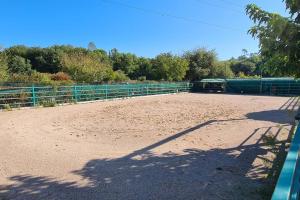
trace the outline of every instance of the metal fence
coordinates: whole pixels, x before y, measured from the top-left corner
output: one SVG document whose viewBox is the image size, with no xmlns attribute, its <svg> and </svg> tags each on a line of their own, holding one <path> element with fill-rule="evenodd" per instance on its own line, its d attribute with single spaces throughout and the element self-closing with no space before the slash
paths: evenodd
<svg viewBox="0 0 300 200">
<path fill-rule="evenodd" d="M 299 157 L 300 145 L 300 126 L 298 125 L 295 132 L 294 137 L 282 169 L 278 180 L 274 191 L 272 196 L 272 200 L 294 200 L 299 199 L 300 187 L 300 161 Z"/>
<path fill-rule="evenodd" d="M 234 93 L 257 94 L 281 96 L 299 95 L 300 93 L 300 82 L 299 80 L 291 79 L 284 79 L 266 78 L 262 78 L 264 79 L 244 80 L 240 80 L 230 79 L 226 81 L 226 92 L 233 93 Z"/>
<path fill-rule="evenodd" d="M 0 86 L 0 109 L 5 109 L 22 107 L 41 106 L 51 106 L 56 104 L 71 103 L 100 100 L 131 97 L 174 93 L 191 91 L 190 90 L 192 84 L 186 82 L 182 82 L 178 83 L 170 83 L 148 84 L 126 84 L 104 85 L 84 85 L 62 86 L 53 87 L 51 86 L 37 86 L 33 85 L 30 87 Z"/>
<path fill-rule="evenodd" d="M 287 96 L 292 96 L 300 94 L 300 80 L 291 78 L 263 78 L 261 79 L 204 79 L 198 82 L 195 82 L 193 86 L 192 91 L 199 92 L 221 92 L 228 93 L 249 94 L 260 94 L 264 95 Z"/>
</svg>

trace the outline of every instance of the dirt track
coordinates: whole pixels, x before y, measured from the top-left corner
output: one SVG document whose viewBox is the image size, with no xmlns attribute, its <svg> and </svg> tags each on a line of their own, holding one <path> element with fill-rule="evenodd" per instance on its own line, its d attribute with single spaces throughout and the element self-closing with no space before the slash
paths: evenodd
<svg viewBox="0 0 300 200">
<path fill-rule="evenodd" d="M 266 184 L 263 180 L 267 173 L 268 159 L 272 161 L 275 157 L 266 143 L 266 138 L 276 137 L 276 141 L 283 141 L 287 138 L 297 102 L 297 98 L 203 94 L 178 94 L 174 95 L 143 97 L 132 99 L 57 107 L 21 110 L 0 113 L 0 199 L 140 199 L 261 199 L 257 191 Z"/>
</svg>

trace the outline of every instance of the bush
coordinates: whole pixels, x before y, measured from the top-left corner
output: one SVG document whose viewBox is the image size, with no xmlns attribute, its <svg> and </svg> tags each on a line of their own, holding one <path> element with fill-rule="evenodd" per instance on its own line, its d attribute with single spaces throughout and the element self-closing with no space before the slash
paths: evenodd
<svg viewBox="0 0 300 200">
<path fill-rule="evenodd" d="M 62 61 L 62 70 L 70 75 L 74 81 L 81 82 L 89 83 L 98 82 L 108 81 L 111 77 L 112 71 L 113 71 L 111 66 L 104 62 L 100 62 L 93 57 L 93 56 L 85 54 L 86 53 L 73 53 L 71 54 L 67 54 L 63 56 Z"/>
<path fill-rule="evenodd" d="M 118 70 L 114 72 L 113 75 L 113 80 L 117 82 L 120 82 L 129 80 L 129 77 L 127 76 L 126 75 L 123 71 L 119 70 Z"/>
<path fill-rule="evenodd" d="M 146 81 L 146 79 L 147 81 L 146 76 L 140 76 L 139 78 L 138 76 L 138 81 Z"/>
<path fill-rule="evenodd" d="M 55 107 L 56 106 L 56 102 L 51 100 L 44 100 L 46 101 L 42 101 L 41 104 L 43 107 Z"/>
<path fill-rule="evenodd" d="M 36 83 L 46 85 L 50 85 L 51 83 L 51 79 L 49 74 L 41 73 L 40 73 L 33 71 L 34 72 L 29 75 L 23 74 L 13 74 L 9 77 L 8 81 L 11 82 L 28 83 Z"/>
<path fill-rule="evenodd" d="M 238 78 L 249 79 L 255 79 L 262 78 L 258 75 L 251 75 L 253 76 L 249 75 L 245 75 L 243 72 L 239 72 L 238 74 Z"/>
<path fill-rule="evenodd" d="M 210 71 L 211 69 L 210 73 L 210 77 L 217 78 L 230 78 L 234 77 L 234 73 L 232 71 L 230 67 L 230 64 L 226 62 L 217 62 L 211 67 Z"/>
<path fill-rule="evenodd" d="M 21 83 L 29 85 L 31 84 L 44 85 L 49 85 L 53 86 L 62 85 L 66 85 L 73 84 L 73 81 L 69 79 L 70 80 L 52 80 L 53 75 L 46 73 L 41 73 L 34 71 L 33 72 L 33 73 L 29 75 L 23 74 L 12 74 L 8 79 L 9 82 Z M 61 78 L 61 75 L 57 75 L 60 76 Z"/>
<path fill-rule="evenodd" d="M 8 69 L 10 73 L 28 74 L 30 74 L 32 72 L 31 65 L 29 60 L 24 58 L 20 56 L 13 56 L 13 57 L 9 59 L 8 65 Z"/>
<path fill-rule="evenodd" d="M 1 82 L 6 81 L 7 81 L 8 75 L 8 67 L 7 58 L 4 53 L 3 54 L 0 50 L 0 80 Z"/>
<path fill-rule="evenodd" d="M 8 104 L 4 104 L 3 106 L 3 110 L 4 109 L 7 111 L 11 111 L 12 109 L 10 105 Z"/>
<path fill-rule="evenodd" d="M 56 81 L 70 81 L 71 79 L 71 77 L 67 74 L 63 72 L 59 72 L 55 74 L 52 74 L 51 76 L 51 80 Z"/>
</svg>

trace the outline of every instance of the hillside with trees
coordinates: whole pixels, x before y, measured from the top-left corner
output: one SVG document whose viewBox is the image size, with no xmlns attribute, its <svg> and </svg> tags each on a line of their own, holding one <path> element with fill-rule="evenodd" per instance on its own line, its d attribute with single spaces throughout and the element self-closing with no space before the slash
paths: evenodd
<svg viewBox="0 0 300 200">
<path fill-rule="evenodd" d="M 162 53 L 153 58 L 140 57 L 134 54 L 119 52 L 116 48 L 107 52 L 101 49 L 97 49 L 93 43 L 89 43 L 88 48 L 74 47 L 69 45 L 53 46 L 45 48 L 35 47 L 27 47 L 22 45 L 14 46 L 4 49 L 0 53 L 0 76 L 1 82 L 21 82 L 47 84 L 60 83 L 94 83 L 134 81 L 181 81 L 185 80 L 192 81 L 200 80 L 204 78 L 218 78 L 249 77 L 259 75 L 261 73 L 259 69 L 261 62 L 260 56 L 256 54 L 245 54 L 239 57 L 224 61 L 218 60 L 217 53 L 213 50 L 209 50 L 201 48 L 186 52 L 181 55 L 175 55 L 171 53 Z"/>
</svg>

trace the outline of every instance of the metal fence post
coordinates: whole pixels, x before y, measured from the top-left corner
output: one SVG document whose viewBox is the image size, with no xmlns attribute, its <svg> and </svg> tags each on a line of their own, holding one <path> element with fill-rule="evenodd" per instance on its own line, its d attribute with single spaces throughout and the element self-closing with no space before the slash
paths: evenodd
<svg viewBox="0 0 300 200">
<path fill-rule="evenodd" d="M 32 96 L 33 106 L 37 106 L 35 105 L 37 104 L 36 99 L 35 87 L 33 84 L 31 89 L 32 91 Z"/>
<path fill-rule="evenodd" d="M 288 96 L 290 93 L 291 81 L 289 81 L 288 90 Z"/>
<path fill-rule="evenodd" d="M 78 100 L 77 91 L 77 87 L 78 86 L 74 85 L 73 89 L 74 99 L 76 103 Z"/>
<path fill-rule="evenodd" d="M 127 87 L 127 91 L 128 95 L 126 96 L 130 97 L 131 96 L 130 93 L 130 89 L 128 84 Z"/>
<path fill-rule="evenodd" d="M 105 85 L 105 99 L 109 98 L 108 97 L 108 85 Z"/>
<path fill-rule="evenodd" d="M 262 84 L 263 86 L 262 77 L 260 81 L 260 86 L 259 91 L 261 95 L 262 93 L 262 87 L 263 89 Z"/>
<path fill-rule="evenodd" d="M 147 97 L 149 94 L 148 89 L 148 85 L 146 85 L 146 93 Z"/>
</svg>

